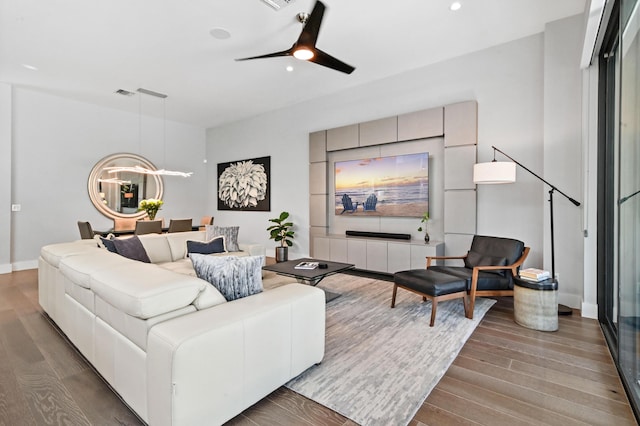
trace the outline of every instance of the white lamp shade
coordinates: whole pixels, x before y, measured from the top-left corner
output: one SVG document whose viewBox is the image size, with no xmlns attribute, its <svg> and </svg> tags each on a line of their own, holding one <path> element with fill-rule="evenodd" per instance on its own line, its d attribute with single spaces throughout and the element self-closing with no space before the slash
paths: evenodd
<svg viewBox="0 0 640 426">
<path fill-rule="evenodd" d="M 501 162 L 493 161 L 491 162 L 474 164 L 473 179 L 475 184 L 495 184 L 512 183 L 516 181 L 516 164 L 513 162 Z"/>
</svg>

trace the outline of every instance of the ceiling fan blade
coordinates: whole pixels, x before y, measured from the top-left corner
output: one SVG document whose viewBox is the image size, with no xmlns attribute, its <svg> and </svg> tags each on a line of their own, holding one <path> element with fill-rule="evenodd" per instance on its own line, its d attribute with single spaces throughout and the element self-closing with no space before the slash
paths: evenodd
<svg viewBox="0 0 640 426">
<path fill-rule="evenodd" d="M 354 67 L 349 65 L 326 53 L 316 48 L 314 50 L 315 56 L 308 61 L 348 74 L 351 74 L 355 69 Z"/>
<path fill-rule="evenodd" d="M 299 37 L 295 45 L 302 45 L 310 47 L 315 47 L 325 10 L 325 5 L 320 1 L 316 1 L 313 9 L 307 20 Z"/>
<path fill-rule="evenodd" d="M 238 58 L 234 60 L 236 61 L 241 61 L 257 59 L 266 58 L 278 57 L 287 56 L 292 56 L 293 48 L 291 48 L 284 51 L 277 52 L 261 55 L 250 57 L 242 58 Z"/>
</svg>

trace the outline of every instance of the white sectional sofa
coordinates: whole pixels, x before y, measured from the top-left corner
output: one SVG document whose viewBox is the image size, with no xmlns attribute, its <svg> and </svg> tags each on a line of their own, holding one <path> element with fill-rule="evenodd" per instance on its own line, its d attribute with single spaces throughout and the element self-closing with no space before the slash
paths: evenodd
<svg viewBox="0 0 640 426">
<path fill-rule="evenodd" d="M 313 287 L 293 283 L 237 300 L 229 302 L 209 283 L 196 277 L 186 254 L 186 239 L 204 241 L 205 231 L 139 236 L 152 264 L 135 261 L 98 247 L 93 239 L 50 245 L 42 248 L 39 263 L 39 302 L 44 310 L 112 387 L 143 420 L 152 425 L 213 425 L 225 422 L 322 359 L 324 354 L 325 300 L 323 291 Z M 264 255 L 264 247 L 240 244 L 244 254 Z"/>
</svg>

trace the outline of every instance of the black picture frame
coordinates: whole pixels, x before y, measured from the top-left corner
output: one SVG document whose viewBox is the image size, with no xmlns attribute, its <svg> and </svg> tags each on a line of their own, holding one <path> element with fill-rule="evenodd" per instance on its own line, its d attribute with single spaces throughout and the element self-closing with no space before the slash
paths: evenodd
<svg viewBox="0 0 640 426">
<path fill-rule="evenodd" d="M 217 186 L 218 210 L 231 211 L 271 211 L 270 206 L 270 156 L 266 156 L 217 164 Z M 241 179 L 249 176 L 253 179 Z M 244 184 L 239 181 L 243 180 Z"/>
</svg>

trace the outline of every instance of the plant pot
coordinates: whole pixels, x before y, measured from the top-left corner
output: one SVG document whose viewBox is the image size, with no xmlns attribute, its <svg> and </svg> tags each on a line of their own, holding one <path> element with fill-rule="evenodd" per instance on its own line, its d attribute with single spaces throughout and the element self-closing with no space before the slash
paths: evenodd
<svg viewBox="0 0 640 426">
<path fill-rule="evenodd" d="M 287 246 L 283 247 L 280 247 L 280 246 L 275 248 L 276 262 L 284 262 L 288 260 L 288 248 Z"/>
<path fill-rule="evenodd" d="M 430 237 L 428 233 L 426 231 L 425 234 L 424 238 L 425 244 L 428 244 L 430 240 Z"/>
</svg>

